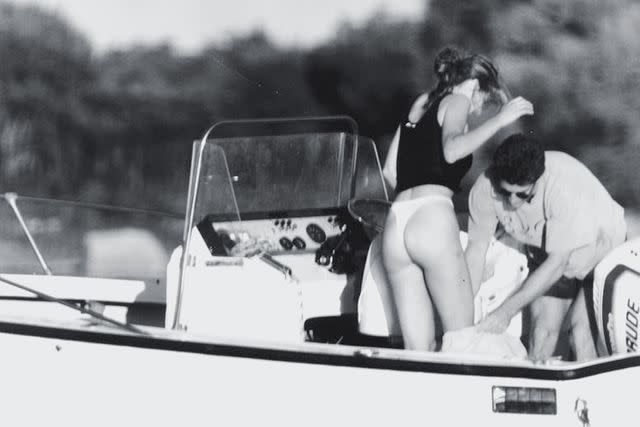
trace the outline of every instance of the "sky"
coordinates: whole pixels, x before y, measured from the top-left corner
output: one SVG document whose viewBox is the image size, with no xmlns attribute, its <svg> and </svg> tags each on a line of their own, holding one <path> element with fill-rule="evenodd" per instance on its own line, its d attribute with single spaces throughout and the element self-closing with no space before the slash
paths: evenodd
<svg viewBox="0 0 640 427">
<path fill-rule="evenodd" d="M 331 38 L 340 22 L 347 20 L 355 24 L 361 23 L 378 11 L 384 11 L 390 15 L 408 19 L 421 19 L 426 0 L 107 0 L 12 0 L 16 4 L 28 4 L 37 5 L 66 17 L 69 23 L 89 39 L 97 51 L 128 47 L 134 44 L 155 44 L 168 42 L 182 52 L 194 52 L 210 42 L 223 42 L 233 35 L 244 34 L 254 29 L 262 29 L 274 42 L 289 46 L 311 46 Z"/>
</svg>

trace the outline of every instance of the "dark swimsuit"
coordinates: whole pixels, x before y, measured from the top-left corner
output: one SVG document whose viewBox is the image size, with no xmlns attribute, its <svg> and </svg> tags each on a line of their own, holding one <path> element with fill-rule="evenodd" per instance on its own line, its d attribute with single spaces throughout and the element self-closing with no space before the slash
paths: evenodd
<svg viewBox="0 0 640 427">
<path fill-rule="evenodd" d="M 438 107 L 442 97 L 429 106 L 422 117 L 417 123 L 413 123 L 407 118 L 406 122 L 401 124 L 397 159 L 397 192 L 399 193 L 404 190 L 426 184 L 436 184 L 446 186 L 456 193 L 460 188 L 460 182 L 472 165 L 472 155 L 467 156 L 451 164 L 447 163 L 444 157 L 442 138 L 442 129 L 437 120 Z"/>
</svg>

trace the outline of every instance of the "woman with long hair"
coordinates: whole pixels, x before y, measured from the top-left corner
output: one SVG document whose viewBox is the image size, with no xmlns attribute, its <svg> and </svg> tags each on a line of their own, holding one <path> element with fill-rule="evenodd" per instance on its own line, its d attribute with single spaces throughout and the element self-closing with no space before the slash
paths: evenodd
<svg viewBox="0 0 640 427">
<path fill-rule="evenodd" d="M 508 92 L 492 62 L 482 55 L 462 53 L 455 49 L 446 48 L 437 55 L 433 68 L 438 82 L 429 93 L 419 96 L 404 122 L 400 124 L 390 148 L 385 167 L 387 182 L 395 188 L 396 196 L 387 217 L 382 237 L 382 258 L 397 310 L 405 349 L 436 350 L 436 315 L 439 319 L 444 333 L 473 326 L 473 293 L 459 235 L 459 225 L 453 208 L 452 197 L 472 163 L 472 154 L 501 129 L 509 125 L 522 116 L 533 114 L 533 104 L 521 97 L 509 100 Z M 468 130 L 468 121 L 471 116 L 482 112 L 483 107 L 492 101 L 502 106 L 497 113 L 472 130 Z"/>
</svg>

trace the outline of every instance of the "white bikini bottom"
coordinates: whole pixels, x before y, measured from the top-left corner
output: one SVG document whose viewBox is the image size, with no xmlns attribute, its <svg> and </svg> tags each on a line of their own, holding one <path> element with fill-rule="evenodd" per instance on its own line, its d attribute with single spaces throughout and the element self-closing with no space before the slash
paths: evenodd
<svg viewBox="0 0 640 427">
<path fill-rule="evenodd" d="M 395 216 L 399 230 L 403 233 L 411 216 L 419 209 L 427 205 L 439 203 L 447 203 L 453 210 L 453 203 L 450 197 L 440 194 L 431 194 L 413 199 L 393 202 L 390 210 Z"/>
</svg>

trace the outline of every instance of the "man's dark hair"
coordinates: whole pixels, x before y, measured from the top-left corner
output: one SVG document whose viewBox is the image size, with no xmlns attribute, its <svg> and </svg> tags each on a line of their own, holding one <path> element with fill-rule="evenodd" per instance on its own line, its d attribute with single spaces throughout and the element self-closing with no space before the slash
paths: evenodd
<svg viewBox="0 0 640 427">
<path fill-rule="evenodd" d="M 545 159 L 544 150 L 539 142 L 521 133 L 516 133 L 506 138 L 496 150 L 493 156 L 492 161 L 487 171 L 487 175 L 494 186 L 499 186 L 501 180 L 513 185 L 528 185 L 534 183 L 543 173 L 545 169 Z"/>
</svg>

